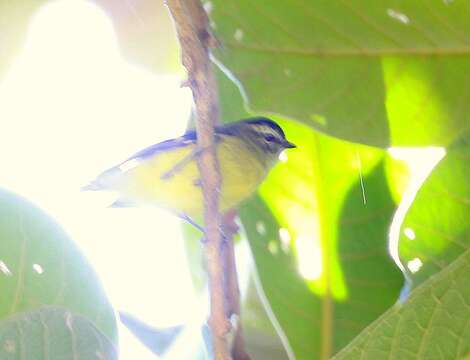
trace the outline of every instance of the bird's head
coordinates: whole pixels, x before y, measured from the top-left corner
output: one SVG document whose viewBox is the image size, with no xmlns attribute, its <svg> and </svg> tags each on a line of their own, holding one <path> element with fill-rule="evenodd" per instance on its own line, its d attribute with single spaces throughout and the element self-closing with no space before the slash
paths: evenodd
<svg viewBox="0 0 470 360">
<path fill-rule="evenodd" d="M 245 139 L 249 140 L 255 146 L 268 155 L 276 157 L 285 149 L 290 148 L 294 148 L 297 146 L 288 141 L 281 127 L 274 121 L 264 117 L 256 117 L 238 122 L 237 124 L 240 135 Z"/>
</svg>

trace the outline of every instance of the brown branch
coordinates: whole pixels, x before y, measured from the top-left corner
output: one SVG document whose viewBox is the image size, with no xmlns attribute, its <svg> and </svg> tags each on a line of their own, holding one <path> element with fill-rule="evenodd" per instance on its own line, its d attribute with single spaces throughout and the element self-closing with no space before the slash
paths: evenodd
<svg viewBox="0 0 470 360">
<path fill-rule="evenodd" d="M 207 16 L 199 0 L 168 0 L 167 3 L 174 20 L 182 52 L 182 61 L 187 70 L 188 80 L 193 94 L 197 115 L 196 129 L 199 149 L 204 149 L 198 157 L 198 165 L 201 177 L 201 182 L 204 199 L 204 218 L 206 243 L 205 250 L 209 280 L 211 310 L 209 324 L 211 331 L 215 359 L 220 360 L 230 359 L 226 336 L 230 328 L 230 324 L 226 317 L 226 309 L 224 291 L 224 280 L 223 261 L 221 249 L 222 239 L 220 232 L 220 218 L 218 197 L 221 181 L 214 145 L 214 126 L 218 121 L 218 107 L 217 88 L 215 78 L 211 68 L 208 49 L 211 40 Z"/>
<path fill-rule="evenodd" d="M 244 342 L 242 325 L 240 315 L 241 315 L 240 294 L 237 268 L 236 267 L 233 237 L 239 230 L 237 225 L 235 222 L 235 218 L 237 215 L 237 211 L 233 210 L 224 214 L 222 225 L 225 241 L 224 261 L 226 278 L 226 288 L 228 316 L 237 315 L 239 320 L 232 346 L 231 353 L 234 360 L 250 360 L 250 357 L 246 351 Z"/>
</svg>

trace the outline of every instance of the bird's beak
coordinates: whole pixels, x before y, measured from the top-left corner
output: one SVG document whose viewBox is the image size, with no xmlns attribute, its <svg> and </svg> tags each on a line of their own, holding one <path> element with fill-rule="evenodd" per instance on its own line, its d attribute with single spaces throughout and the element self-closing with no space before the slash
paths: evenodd
<svg viewBox="0 0 470 360">
<path fill-rule="evenodd" d="M 283 144 L 283 147 L 286 148 L 294 148 L 298 147 L 294 144 L 286 140 L 285 141 Z"/>
</svg>

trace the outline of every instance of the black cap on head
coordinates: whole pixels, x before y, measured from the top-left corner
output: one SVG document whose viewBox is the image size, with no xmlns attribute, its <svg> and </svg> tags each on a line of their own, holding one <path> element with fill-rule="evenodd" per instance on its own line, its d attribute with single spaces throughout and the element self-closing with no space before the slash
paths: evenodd
<svg viewBox="0 0 470 360">
<path fill-rule="evenodd" d="M 285 138 L 285 135 L 282 129 L 277 123 L 270 119 L 265 117 L 252 117 L 254 118 L 250 118 L 242 120 L 240 120 L 244 122 L 253 125 L 257 125 L 271 128 L 282 136 L 282 138 Z"/>
</svg>

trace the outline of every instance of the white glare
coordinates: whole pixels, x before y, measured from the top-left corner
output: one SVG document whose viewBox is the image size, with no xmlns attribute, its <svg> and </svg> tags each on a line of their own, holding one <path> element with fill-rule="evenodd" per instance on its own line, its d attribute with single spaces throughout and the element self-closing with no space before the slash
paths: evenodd
<svg viewBox="0 0 470 360">
<path fill-rule="evenodd" d="M 41 265 L 35 263 L 35 264 L 32 265 L 33 270 L 38 274 L 40 275 L 43 274 L 44 270 Z"/>
<path fill-rule="evenodd" d="M 213 9 L 213 3 L 211 1 L 207 1 L 203 3 L 204 10 L 205 10 L 208 15 L 210 15 Z"/>
<path fill-rule="evenodd" d="M 237 42 L 241 42 L 243 38 L 244 34 L 242 30 L 240 29 L 236 29 L 235 33 L 234 34 L 234 38 Z"/>
<path fill-rule="evenodd" d="M 68 329 L 72 332 L 73 332 L 73 320 L 72 313 L 68 312 L 66 312 L 65 315 L 65 322 Z"/>
<path fill-rule="evenodd" d="M 403 232 L 406 237 L 411 240 L 414 240 L 416 237 L 415 233 L 412 228 L 406 227 Z"/>
<path fill-rule="evenodd" d="M 265 235 L 266 233 L 266 229 L 265 225 L 262 221 L 258 221 L 256 224 L 256 231 L 261 235 Z"/>
<path fill-rule="evenodd" d="M 283 150 L 279 155 L 279 161 L 283 162 L 283 163 L 287 162 L 288 158 L 288 156 L 286 150 Z"/>
<path fill-rule="evenodd" d="M 392 18 L 406 25 L 410 23 L 410 20 L 408 16 L 395 10 L 391 9 L 387 9 L 387 14 Z"/>
<path fill-rule="evenodd" d="M 24 48 L 0 85 L 0 117 L 4 123 L 0 136 L 0 187 L 9 189 L 28 198 L 54 217 L 79 245 L 98 273 L 113 304 L 118 310 L 123 309 L 155 326 L 166 326 L 185 321 L 204 312 L 193 301 L 195 297 L 181 239 L 179 220 L 165 212 L 155 209 L 108 209 L 105 202 L 93 201 L 96 194 L 79 192 L 80 187 L 88 183 L 104 170 L 119 163 L 140 149 L 165 139 L 180 135 L 185 129 L 190 107 L 190 92 L 180 88 L 181 78 L 158 76 L 126 63 L 120 55 L 112 24 L 103 11 L 90 1 L 60 0 L 49 3 L 38 11 L 31 23 Z M 119 346 L 123 353 L 134 354 L 139 353 L 130 349 L 124 339 Z M 7 265 L 0 261 L 0 270 L 3 274 L 12 275 Z M 38 264 L 33 264 L 33 270 L 40 274 L 44 269 Z M 129 354 L 128 360 L 137 358 Z"/>
<path fill-rule="evenodd" d="M 281 247 L 284 252 L 287 253 L 289 250 L 290 249 L 291 237 L 289 232 L 288 229 L 284 228 L 280 228 L 279 231 L 279 235 L 281 243 Z"/>
<path fill-rule="evenodd" d="M 299 236 L 295 241 L 296 246 L 297 250 L 298 266 L 299 273 L 307 280 L 315 280 L 319 278 L 322 274 L 322 256 L 321 249 L 318 243 L 314 238 L 307 236 Z"/>
<path fill-rule="evenodd" d="M 412 273 L 416 273 L 418 271 L 419 271 L 423 264 L 421 260 L 419 258 L 415 258 L 411 260 L 407 263 L 408 270 L 409 269 Z"/>
<path fill-rule="evenodd" d="M 419 189 L 432 170 L 446 154 L 445 148 L 436 147 L 428 147 L 426 148 L 390 148 L 388 151 L 392 157 L 406 162 L 410 172 L 409 182 L 403 195 L 402 200 L 397 209 L 393 218 L 389 234 L 389 252 L 397 265 L 405 273 L 404 267 L 399 258 L 398 247 L 400 236 L 400 229 L 407 213 L 414 200 Z"/>
<path fill-rule="evenodd" d="M 0 261 L 0 270 L 4 275 L 11 276 L 12 274 L 10 270 L 7 265 L 6 265 L 4 261 Z"/>
<path fill-rule="evenodd" d="M 272 240 L 268 243 L 268 250 L 272 255 L 276 255 L 278 253 L 279 249 L 278 243 L 276 241 Z"/>
</svg>

